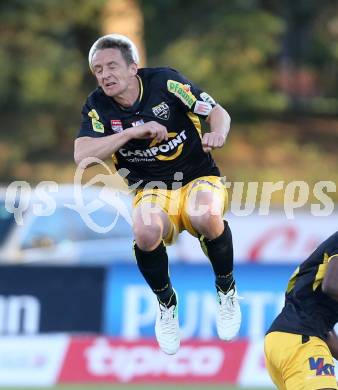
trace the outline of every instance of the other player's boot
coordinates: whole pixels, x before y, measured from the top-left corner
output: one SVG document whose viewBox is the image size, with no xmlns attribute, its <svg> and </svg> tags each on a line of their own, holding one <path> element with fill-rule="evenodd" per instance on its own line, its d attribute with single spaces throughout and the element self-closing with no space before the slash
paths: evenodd
<svg viewBox="0 0 338 390">
<path fill-rule="evenodd" d="M 241 312 L 239 303 L 239 299 L 242 299 L 238 295 L 235 287 L 234 287 L 225 293 L 220 290 L 217 291 L 218 304 L 217 321 L 216 323 L 217 327 L 217 332 L 220 339 L 225 340 L 231 340 L 236 336 L 239 331 L 241 322 Z"/>
<path fill-rule="evenodd" d="M 158 343 L 162 351 L 170 355 L 175 354 L 178 350 L 180 346 L 180 333 L 178 317 L 178 303 L 174 304 L 168 307 L 159 301 L 156 321 L 155 326 L 155 332 Z M 177 296 L 175 292 L 176 299 L 177 301 Z"/>
</svg>

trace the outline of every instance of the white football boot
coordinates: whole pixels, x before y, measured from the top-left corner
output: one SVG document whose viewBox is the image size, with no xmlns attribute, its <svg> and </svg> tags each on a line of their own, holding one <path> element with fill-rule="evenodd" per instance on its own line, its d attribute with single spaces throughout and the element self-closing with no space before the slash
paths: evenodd
<svg viewBox="0 0 338 390">
<path fill-rule="evenodd" d="M 178 304 L 168 307 L 159 302 L 156 321 L 155 326 L 155 332 L 158 343 L 162 351 L 167 354 L 171 355 L 175 354 L 178 350 L 180 346 L 180 333 L 178 317 Z M 175 292 L 176 298 L 177 300 L 177 296 Z"/>
<path fill-rule="evenodd" d="M 235 287 L 231 289 L 226 293 L 221 292 L 223 291 L 217 291 L 218 305 L 217 319 L 216 323 L 217 327 L 217 332 L 220 339 L 229 341 L 235 337 L 239 331 L 241 322 L 241 312 L 239 303 L 239 299 L 243 299 L 237 295 L 236 287 Z"/>
</svg>

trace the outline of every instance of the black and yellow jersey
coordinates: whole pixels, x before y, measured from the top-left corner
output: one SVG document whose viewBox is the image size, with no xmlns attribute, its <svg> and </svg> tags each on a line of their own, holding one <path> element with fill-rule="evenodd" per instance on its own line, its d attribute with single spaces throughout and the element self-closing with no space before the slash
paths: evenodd
<svg viewBox="0 0 338 390">
<path fill-rule="evenodd" d="M 170 68 L 144 68 L 139 70 L 137 75 L 140 85 L 140 96 L 133 106 L 127 109 L 120 106 L 99 87 L 89 96 L 82 110 L 82 122 L 78 136 L 102 137 L 117 133 L 133 126 L 137 126 L 150 121 L 156 121 L 168 128 L 169 140 L 159 143 L 155 140 L 142 140 L 134 139 L 128 142 L 115 153 L 113 159 L 117 169 L 126 168 L 130 172 L 126 178 L 130 184 L 142 181 L 139 187 L 144 187 L 148 182 L 163 181 L 169 190 L 176 172 L 183 172 L 183 179 L 178 179 L 183 185 L 198 177 L 210 175 L 220 176 L 219 170 L 210 154 L 203 152 L 201 141 L 201 127 L 200 118 L 205 119 L 216 104 L 214 100 L 207 94 L 194 85 L 181 74 Z M 181 176 L 177 175 L 175 180 Z"/>
<path fill-rule="evenodd" d="M 285 297 L 285 305 L 278 317 L 275 319 L 267 333 L 274 331 L 279 331 L 311 336 L 316 336 L 325 340 L 327 334 L 334 326 L 338 321 L 338 302 L 322 292 L 321 284 L 326 272 L 329 261 L 333 259 L 338 262 L 338 230 L 319 246 L 295 271 L 289 281 Z"/>
</svg>

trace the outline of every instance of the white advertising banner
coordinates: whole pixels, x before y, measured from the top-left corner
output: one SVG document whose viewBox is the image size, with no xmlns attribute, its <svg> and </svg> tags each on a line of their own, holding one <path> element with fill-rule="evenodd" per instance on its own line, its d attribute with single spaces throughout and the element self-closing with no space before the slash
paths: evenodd
<svg viewBox="0 0 338 390">
<path fill-rule="evenodd" d="M 230 213 L 226 216 L 233 234 L 234 253 L 236 262 L 292 263 L 300 263 L 323 241 L 338 230 L 338 212 L 333 213 L 329 216 L 323 217 L 317 217 L 305 212 L 299 212 L 295 214 L 293 219 L 288 219 L 283 211 L 273 210 L 267 216 L 256 213 L 246 216 L 236 216 Z M 202 251 L 197 240 L 186 232 L 183 232 L 178 243 L 178 247 L 180 258 L 187 262 L 205 262 L 205 256 Z"/>
<path fill-rule="evenodd" d="M 0 386 L 50 386 L 56 383 L 66 352 L 69 341 L 69 337 L 65 335 L 41 336 L 9 336 L 0 338 Z"/>
</svg>

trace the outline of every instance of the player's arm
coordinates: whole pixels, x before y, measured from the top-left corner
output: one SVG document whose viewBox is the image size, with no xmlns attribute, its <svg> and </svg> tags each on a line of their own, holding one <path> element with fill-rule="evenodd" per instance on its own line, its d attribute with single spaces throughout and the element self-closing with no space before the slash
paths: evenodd
<svg viewBox="0 0 338 390">
<path fill-rule="evenodd" d="M 215 148 L 219 148 L 223 146 L 230 129 L 231 118 L 227 111 L 224 108 L 217 104 L 210 112 L 206 120 L 210 128 L 210 132 L 204 134 L 202 141 L 203 149 L 205 152 L 209 152 Z"/>
<path fill-rule="evenodd" d="M 97 158 L 101 160 L 105 160 L 112 155 L 121 147 L 131 139 L 130 134 L 126 129 L 126 131 L 119 133 L 100 138 L 95 138 L 87 136 L 80 137 L 75 140 L 74 145 L 74 159 L 76 164 L 80 166 L 83 160 L 89 157 L 93 157 Z"/>
<path fill-rule="evenodd" d="M 183 109 L 191 112 L 197 115 L 208 123 L 210 130 L 210 132 L 204 134 L 202 140 L 202 144 L 204 152 L 209 152 L 215 148 L 219 148 L 223 146 L 229 131 L 231 121 L 230 116 L 226 110 L 215 101 L 212 97 L 202 90 L 180 73 L 172 69 L 168 69 L 165 74 L 166 78 L 167 91 L 177 97 L 177 103 L 180 104 Z M 181 88 L 185 93 L 181 94 L 177 92 Z"/>
<path fill-rule="evenodd" d="M 338 360 L 338 337 L 334 329 L 333 330 L 329 332 L 327 338 L 326 342 L 328 346 L 333 357 L 337 360 Z"/>
<path fill-rule="evenodd" d="M 322 282 L 322 291 L 333 299 L 337 301 L 338 301 L 338 253 L 330 257 L 326 272 Z"/>
<path fill-rule="evenodd" d="M 149 138 L 151 139 L 155 138 L 160 142 L 168 139 L 167 129 L 163 126 L 155 121 L 151 121 L 139 126 L 128 128 L 119 133 L 97 138 L 87 136 L 83 136 L 76 139 L 74 145 L 74 159 L 76 164 L 80 166 L 85 159 L 89 157 L 93 157 L 104 160 L 110 157 L 125 144 L 132 139 L 145 139 Z M 89 165 L 88 164 L 84 164 L 83 168 Z"/>
</svg>

